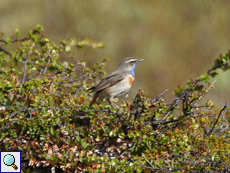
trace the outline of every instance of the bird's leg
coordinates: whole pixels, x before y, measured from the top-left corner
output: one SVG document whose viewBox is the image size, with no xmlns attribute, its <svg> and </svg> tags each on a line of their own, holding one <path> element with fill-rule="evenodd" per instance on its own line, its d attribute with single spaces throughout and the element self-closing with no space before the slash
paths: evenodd
<svg viewBox="0 0 230 173">
<path fill-rule="evenodd" d="M 124 95 L 122 95 L 122 97 L 125 101 L 127 106 L 128 104 L 129 106 L 129 104 L 126 99 Z"/>
<path fill-rule="evenodd" d="M 90 102 L 89 107 L 93 106 L 91 105 L 94 104 L 95 104 L 98 98 L 99 93 L 97 92 L 96 92 L 93 97 L 93 100 Z"/>
<path fill-rule="evenodd" d="M 107 100 L 109 103 L 110 104 L 114 107 L 120 108 L 119 107 L 119 106 L 115 104 L 112 100 L 114 98 L 107 98 Z"/>
</svg>

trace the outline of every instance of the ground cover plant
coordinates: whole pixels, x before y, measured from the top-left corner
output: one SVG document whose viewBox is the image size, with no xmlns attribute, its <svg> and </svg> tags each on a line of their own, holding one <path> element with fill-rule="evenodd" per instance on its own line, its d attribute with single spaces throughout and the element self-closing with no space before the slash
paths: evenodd
<svg viewBox="0 0 230 173">
<path fill-rule="evenodd" d="M 163 98 L 167 90 L 163 91 L 155 98 L 150 98 L 142 89 L 138 90 L 136 96 L 132 102 L 123 101 L 118 109 L 103 103 L 89 107 L 92 94 L 87 91 L 95 81 L 105 76 L 103 69 L 108 59 L 89 67 L 82 57 L 76 57 L 71 53 L 71 49 L 79 49 L 89 45 L 92 49 L 103 48 L 104 44 L 94 42 L 90 40 L 75 41 L 71 39 L 62 41 L 58 45 L 41 35 L 42 26 L 38 26 L 25 37 L 21 38 L 17 30 L 13 36 L 8 37 L 1 33 L 0 44 L 0 151 L 22 151 L 22 172 L 31 172 L 35 171 L 46 172 L 180 172 L 225 172 L 230 171 L 230 154 L 229 119 L 228 102 L 221 108 L 215 108 L 213 103 L 208 98 L 208 91 L 214 87 L 216 81 L 214 79 L 220 70 L 226 71 L 230 69 L 228 63 L 230 59 L 229 52 L 218 57 L 211 68 L 196 79 L 190 79 L 185 87 L 177 86 L 174 93 L 175 99 L 170 103 L 166 103 Z M 60 60 L 65 56 L 65 61 Z M 68 59 L 75 62 L 70 63 Z"/>
</svg>

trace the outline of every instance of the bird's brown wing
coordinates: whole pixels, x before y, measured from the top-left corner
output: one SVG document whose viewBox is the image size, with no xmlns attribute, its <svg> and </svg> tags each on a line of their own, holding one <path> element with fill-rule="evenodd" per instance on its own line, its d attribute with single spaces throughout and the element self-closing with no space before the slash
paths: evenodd
<svg viewBox="0 0 230 173">
<path fill-rule="evenodd" d="M 91 91 L 96 92 L 104 89 L 108 87 L 110 87 L 114 85 L 118 82 L 124 79 L 124 75 L 118 74 L 112 74 L 111 72 L 111 74 L 107 76 L 95 84 L 96 85 L 92 87 L 88 90 L 93 90 Z"/>
</svg>

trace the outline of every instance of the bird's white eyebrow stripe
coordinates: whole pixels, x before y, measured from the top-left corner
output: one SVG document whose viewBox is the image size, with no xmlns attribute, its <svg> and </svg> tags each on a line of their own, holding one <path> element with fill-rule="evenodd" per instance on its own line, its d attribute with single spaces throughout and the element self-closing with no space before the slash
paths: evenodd
<svg viewBox="0 0 230 173">
<path fill-rule="evenodd" d="M 137 59 L 131 59 L 125 62 L 137 61 Z"/>
</svg>

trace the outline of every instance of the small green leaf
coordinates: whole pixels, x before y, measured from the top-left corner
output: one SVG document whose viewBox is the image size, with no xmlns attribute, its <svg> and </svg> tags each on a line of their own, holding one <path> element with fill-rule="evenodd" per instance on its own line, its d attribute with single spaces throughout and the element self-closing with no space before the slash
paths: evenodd
<svg viewBox="0 0 230 173">
<path fill-rule="evenodd" d="M 7 44 L 11 42 L 11 39 L 8 37 L 7 36 L 5 40 L 6 44 Z"/>
<path fill-rule="evenodd" d="M 171 143 L 176 143 L 176 139 L 171 139 Z"/>
<path fill-rule="evenodd" d="M 186 143 L 188 140 L 188 136 L 184 135 L 183 138 L 183 139 Z"/>
<path fill-rule="evenodd" d="M 86 67 L 85 70 L 86 72 L 90 72 L 90 68 Z"/>
<path fill-rule="evenodd" d="M 44 107 L 42 107 L 41 111 L 44 115 L 46 112 L 46 108 Z"/>
<path fill-rule="evenodd" d="M 16 29 L 15 32 L 18 37 L 20 33 L 19 29 Z"/>
<path fill-rule="evenodd" d="M 39 25 L 37 25 L 36 28 L 39 32 L 43 30 L 43 27 Z"/>
<path fill-rule="evenodd" d="M 11 92 L 9 92 L 8 95 L 9 100 L 12 101 L 14 97 L 13 93 Z"/>
<path fill-rule="evenodd" d="M 137 168 L 137 172 L 142 172 L 142 169 L 139 165 Z"/>
<path fill-rule="evenodd" d="M 9 145 L 5 145 L 6 152 L 7 151 L 9 150 Z"/>
<path fill-rule="evenodd" d="M 71 51 L 71 47 L 70 46 L 66 46 L 65 49 L 66 52 L 70 52 Z"/>
<path fill-rule="evenodd" d="M 54 136 L 55 132 L 53 127 L 51 127 L 50 132 L 52 136 Z"/>
<path fill-rule="evenodd" d="M 114 134 L 114 132 L 112 131 L 110 131 L 109 135 L 111 138 Z"/>
<path fill-rule="evenodd" d="M 116 160 L 118 159 L 112 159 L 111 161 L 111 165 L 114 166 L 116 165 L 118 161 Z"/>
<path fill-rule="evenodd" d="M 207 82 L 210 77 L 207 73 L 204 74 L 199 77 L 199 79 L 202 81 Z"/>
</svg>

